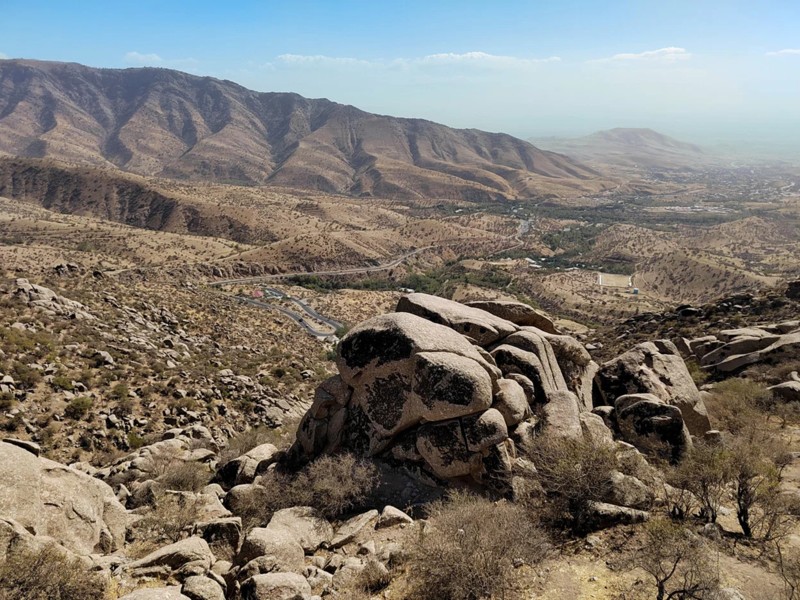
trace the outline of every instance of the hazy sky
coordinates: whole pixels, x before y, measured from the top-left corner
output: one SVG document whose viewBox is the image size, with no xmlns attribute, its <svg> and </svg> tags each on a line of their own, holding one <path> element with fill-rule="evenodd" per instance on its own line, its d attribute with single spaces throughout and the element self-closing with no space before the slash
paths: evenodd
<svg viewBox="0 0 800 600">
<path fill-rule="evenodd" d="M 427 118 L 453 126 L 505 131 L 520 136 L 586 133 L 615 126 L 651 127 L 695 141 L 714 139 L 800 139 L 800 0 L 520 1 L 301 1 L 149 1 L 128 2 L 1 0 L 0 55 L 75 62 L 101 67 L 160 66 L 229 79 L 259 91 L 293 91 L 311 97 L 325 97 L 379 113 Z"/>
</svg>

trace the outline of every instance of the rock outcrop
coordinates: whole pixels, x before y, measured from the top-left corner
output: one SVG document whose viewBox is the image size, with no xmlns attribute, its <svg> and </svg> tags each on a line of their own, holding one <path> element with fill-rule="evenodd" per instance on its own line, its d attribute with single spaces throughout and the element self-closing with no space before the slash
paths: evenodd
<svg viewBox="0 0 800 600">
<path fill-rule="evenodd" d="M 691 443 L 688 431 L 701 434 L 710 429 L 702 399 L 675 346 L 668 342 L 645 343 L 600 368 L 576 339 L 505 320 L 495 305 L 493 313 L 441 298 L 415 293 L 400 299 L 397 312 L 370 319 L 351 330 L 340 342 L 337 359 L 339 374 L 325 381 L 317 390 L 314 403 L 302 421 L 290 457 L 301 461 L 344 450 L 360 455 L 406 464 L 443 481 L 465 479 L 505 493 L 510 490 L 518 444 L 535 444 L 537 439 L 562 438 L 585 439 L 598 444 L 612 444 L 614 435 L 649 452 L 668 448 L 670 456 L 679 456 Z M 616 398 L 634 393 L 652 394 L 642 406 L 614 409 Z M 598 403 L 609 404 L 606 416 L 593 415 L 592 382 L 596 382 Z"/>
<path fill-rule="evenodd" d="M 701 435 L 711 428 L 706 409 L 699 392 L 677 348 L 672 342 L 664 340 L 639 344 L 631 350 L 602 365 L 595 379 L 596 395 L 595 404 L 614 405 L 618 397 L 630 394 L 651 394 L 664 403 L 678 408 L 683 421 L 692 435 Z"/>
<path fill-rule="evenodd" d="M 110 553 L 123 545 L 128 519 L 127 513 L 116 497 L 111 487 L 101 481 L 74 469 L 36 455 L 14 444 L 0 442 L 0 516 L 14 520 L 36 534 L 51 537 L 76 554 Z"/>
</svg>

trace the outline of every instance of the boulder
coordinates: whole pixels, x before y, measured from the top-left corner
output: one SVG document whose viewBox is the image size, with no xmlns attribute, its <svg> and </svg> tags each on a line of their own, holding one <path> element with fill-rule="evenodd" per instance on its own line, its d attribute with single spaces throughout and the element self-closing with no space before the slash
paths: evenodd
<svg viewBox="0 0 800 600">
<path fill-rule="evenodd" d="M 714 370 L 721 373 L 733 373 L 751 364 L 768 362 L 774 364 L 783 359 L 796 356 L 800 345 L 800 333 L 790 333 L 777 337 L 779 338 L 768 346 L 753 352 L 731 356 L 721 361 L 709 366 Z"/>
<path fill-rule="evenodd" d="M 620 525 L 628 525 L 640 523 L 649 520 L 650 512 L 615 505 L 602 502 L 591 502 L 588 509 L 584 515 L 582 525 L 584 530 L 589 531 L 594 531 Z"/>
<path fill-rule="evenodd" d="M 181 593 L 181 586 L 167 586 L 165 587 L 149 587 L 136 590 L 119 598 L 119 600 L 192 600 Z"/>
<path fill-rule="evenodd" d="M 613 446 L 614 442 L 612 432 L 606 424 L 601 416 L 596 414 L 585 412 L 581 412 L 579 415 L 580 426 L 584 440 L 596 447 L 605 446 Z"/>
<path fill-rule="evenodd" d="M 375 523 L 379 519 L 379 514 L 377 510 L 371 510 L 355 516 L 343 523 L 337 530 L 331 541 L 332 548 L 338 548 L 354 541 L 363 530 L 367 528 L 373 528 Z"/>
<path fill-rule="evenodd" d="M 383 510 L 376 525 L 376 529 L 378 529 L 413 523 L 413 519 L 404 512 L 390 505 L 386 505 Z"/>
<path fill-rule="evenodd" d="M 237 485 L 252 483 L 256 476 L 259 466 L 272 464 L 277 458 L 278 449 L 273 444 L 265 443 L 254 448 L 242 455 L 227 462 L 219 468 L 214 480 L 222 485 L 224 489 L 229 489 Z"/>
<path fill-rule="evenodd" d="M 549 436 L 578 439 L 584 436 L 580 418 L 579 400 L 576 395 L 568 391 L 559 391 L 553 393 L 549 402 L 542 407 L 545 423 L 543 429 L 543 434 Z"/>
<path fill-rule="evenodd" d="M 576 394 L 580 402 L 581 411 L 591 412 L 593 405 L 593 382 L 596 374 L 599 369 L 599 365 L 593 361 L 587 349 L 576 339 L 565 335 L 545 335 L 546 338 L 551 345 L 568 390 Z"/>
<path fill-rule="evenodd" d="M 200 536 L 208 542 L 210 548 L 216 557 L 231 558 L 238 552 L 240 545 L 242 530 L 242 522 L 240 517 L 229 517 L 196 523 L 194 527 L 194 534 Z"/>
<path fill-rule="evenodd" d="M 766 348 L 780 339 L 779 335 L 769 335 L 765 332 L 761 332 L 765 335 L 754 336 L 748 335 L 742 335 L 731 339 L 722 345 L 703 355 L 700 359 L 700 365 L 705 367 L 719 363 L 733 356 L 750 353 Z"/>
<path fill-rule="evenodd" d="M 304 576 L 294 573 L 277 572 L 257 575 L 244 582 L 241 589 L 241 600 L 294 600 L 310 596 L 312 592 L 310 585 Z"/>
<path fill-rule="evenodd" d="M 181 589 L 182 594 L 191 600 L 225 600 L 225 593 L 221 585 L 215 580 L 205 576 L 191 576 L 186 578 Z"/>
<path fill-rule="evenodd" d="M 683 360 L 674 344 L 665 340 L 641 343 L 633 349 L 602 365 L 595 378 L 596 388 L 599 394 L 594 404 L 606 404 L 613 405 L 617 398 L 626 394 L 649 393 L 654 395 L 665 403 L 678 408 L 690 433 L 700 435 L 711 428 L 706 409 L 699 392 Z"/>
<path fill-rule="evenodd" d="M 250 530 L 246 535 L 236 559 L 237 564 L 242 565 L 256 558 L 264 556 L 273 556 L 277 565 L 282 569 L 292 571 L 302 568 L 304 560 L 304 549 L 298 540 L 293 537 L 291 533 L 285 529 L 276 528 L 271 530 L 267 528 L 261 528 L 257 527 Z"/>
<path fill-rule="evenodd" d="M 692 444 L 689 432 L 683 420 L 681 411 L 677 407 L 666 404 L 652 394 L 637 394 L 618 397 L 615 404 L 616 424 L 620 437 L 640 450 L 668 457 L 673 460 L 678 460 L 690 449 Z"/>
<path fill-rule="evenodd" d="M 467 445 L 460 420 L 456 419 L 448 421 L 429 423 L 421 426 L 417 432 L 416 447 L 419 453 L 436 476 L 444 479 L 455 478 L 469 475 L 478 470 L 481 460 L 480 455 L 470 451 Z"/>
<path fill-rule="evenodd" d="M 484 311 L 504 320 L 519 326 L 531 326 L 548 333 L 555 334 L 559 333 L 552 319 L 545 314 L 524 303 L 512 301 L 490 300 L 482 300 L 478 301 L 465 302 L 466 306 L 476 308 Z"/>
<path fill-rule="evenodd" d="M 76 470 L 36 455 L 14 444 L 0 442 L 0 515 L 14 520 L 37 535 L 48 536 L 58 540 L 62 545 L 77 554 L 110 553 L 122 547 L 128 522 L 127 512 L 117 499 L 111 487 L 99 480 Z"/>
<path fill-rule="evenodd" d="M 522 385 L 513 379 L 504 379 L 498 380 L 498 386 L 499 390 L 495 397 L 492 407 L 501 413 L 508 427 L 512 427 L 517 424 L 528 418 L 531 413 L 527 397 Z"/>
<path fill-rule="evenodd" d="M 156 550 L 142 558 L 124 565 L 124 570 L 138 576 L 142 576 L 163 573 L 167 575 L 190 566 L 195 566 L 207 571 L 216 560 L 206 541 L 201 538 L 192 536 Z"/>
<path fill-rule="evenodd" d="M 647 509 L 651 507 L 653 503 L 655 495 L 644 483 L 637 478 L 617 471 L 612 471 L 608 484 L 608 493 L 604 499 L 608 503 L 621 506 L 639 509 Z"/>
<path fill-rule="evenodd" d="M 402 297 L 399 301 L 396 309 L 398 313 L 409 313 L 417 315 L 425 319 L 448 327 L 484 346 L 494 343 L 517 330 L 517 326 L 508 321 L 483 310 L 467 306 L 454 301 L 430 295 L 418 293 L 413 293 Z"/>
<path fill-rule="evenodd" d="M 795 381 L 790 381 L 775 385 L 768 388 L 773 394 L 775 398 L 783 402 L 800 402 L 800 381 Z"/>
<path fill-rule="evenodd" d="M 299 506 L 280 510 L 275 513 L 267 526 L 267 530 L 275 532 L 281 536 L 295 540 L 302 546 L 305 552 L 313 552 L 322 545 L 330 541 L 334 533 L 332 526 L 315 508 Z"/>
</svg>

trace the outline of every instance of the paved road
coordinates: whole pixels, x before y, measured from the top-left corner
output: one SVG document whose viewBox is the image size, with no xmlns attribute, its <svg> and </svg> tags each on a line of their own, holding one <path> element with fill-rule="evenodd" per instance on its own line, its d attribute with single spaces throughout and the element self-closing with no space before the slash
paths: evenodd
<svg viewBox="0 0 800 600">
<path fill-rule="evenodd" d="M 331 319 L 321 314 L 311 307 L 303 300 L 289 295 L 275 288 L 267 287 L 262 288 L 272 295 L 278 298 L 287 300 L 292 302 L 302 309 L 306 313 L 313 318 L 332 327 L 335 330 L 343 327 L 343 323 Z"/>
<path fill-rule="evenodd" d="M 294 312 L 277 305 L 263 302 L 250 298 L 239 296 L 235 296 L 236 299 L 244 303 L 252 305 L 260 308 L 276 310 L 280 312 L 298 324 L 314 337 L 321 338 L 326 338 L 335 334 L 335 326 L 333 331 L 325 331 L 316 329 L 309 324 L 306 319 Z"/>
<path fill-rule="evenodd" d="M 373 272 L 377 272 L 394 268 L 409 258 L 417 254 L 435 247 L 436 246 L 426 246 L 428 247 L 419 248 L 402 255 L 388 263 L 367 267 L 322 271 L 315 271 L 311 272 L 307 271 L 282 273 L 277 274 L 209 282 L 207 285 L 214 287 L 218 286 L 243 283 L 254 283 L 262 281 L 272 281 L 295 276 L 315 276 L 338 275 L 360 274 Z"/>
</svg>

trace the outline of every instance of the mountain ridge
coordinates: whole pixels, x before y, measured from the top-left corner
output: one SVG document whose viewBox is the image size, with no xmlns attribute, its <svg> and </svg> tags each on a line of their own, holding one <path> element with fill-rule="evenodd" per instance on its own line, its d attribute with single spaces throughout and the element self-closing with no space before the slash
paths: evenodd
<svg viewBox="0 0 800 600">
<path fill-rule="evenodd" d="M 679 140 L 649 128 L 617 128 L 597 131 L 585 136 L 576 138 L 529 138 L 528 141 L 551 151 L 562 153 L 575 159 L 595 166 L 606 165 L 640 168 L 656 168 L 667 169 L 692 167 L 713 162 L 715 158 L 704 151 L 700 146 Z"/>
<path fill-rule="evenodd" d="M 453 197 L 459 199 L 500 199 L 564 195 L 607 189 L 608 184 L 597 171 L 559 154 L 544 151 L 510 135 L 470 129 L 454 129 L 426 120 L 377 115 L 325 99 L 309 99 L 291 92 L 254 92 L 234 82 L 158 68 L 98 69 L 78 64 L 13 59 L 0 61 L 0 153 L 32 158 L 50 158 L 71 163 L 111 166 L 142 175 L 194 180 L 229 181 L 254 185 L 271 184 L 359 196 L 406 197 Z"/>
</svg>

